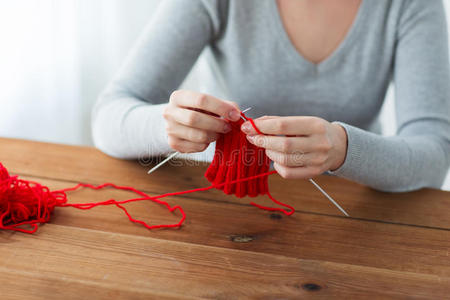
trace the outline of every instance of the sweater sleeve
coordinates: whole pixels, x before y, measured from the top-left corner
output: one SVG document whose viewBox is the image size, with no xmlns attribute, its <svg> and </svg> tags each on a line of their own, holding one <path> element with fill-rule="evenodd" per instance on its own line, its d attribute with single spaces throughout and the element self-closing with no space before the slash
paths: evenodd
<svg viewBox="0 0 450 300">
<path fill-rule="evenodd" d="M 348 136 L 348 147 L 346 159 L 340 168 L 331 173 L 356 181 L 380 190 L 394 192 L 409 191 L 427 187 L 440 188 L 450 164 L 450 84 L 447 28 L 443 4 L 441 0 L 423 1 L 411 0 L 405 2 L 398 25 L 396 50 L 394 62 L 394 75 L 397 127 L 396 136 L 384 137 L 360 129 L 345 123 L 337 122 L 343 126 Z"/>
<path fill-rule="evenodd" d="M 153 16 L 136 43 L 118 73 L 101 94 L 94 107 L 92 115 L 92 132 L 95 145 L 104 152 L 112 156 L 120 158 L 135 158 L 165 154 L 171 151 L 165 132 L 165 120 L 161 116 L 172 91 L 178 88 L 204 48 L 215 37 L 219 29 L 219 18 L 213 14 L 215 10 L 214 1 L 186 0 L 166 0 L 161 2 Z"/>
</svg>

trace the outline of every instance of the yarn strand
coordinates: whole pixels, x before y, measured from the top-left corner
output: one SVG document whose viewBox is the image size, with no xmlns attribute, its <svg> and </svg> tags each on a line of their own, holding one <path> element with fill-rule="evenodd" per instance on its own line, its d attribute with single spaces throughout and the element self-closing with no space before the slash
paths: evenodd
<svg viewBox="0 0 450 300">
<path fill-rule="evenodd" d="M 141 225 L 148 229 L 167 228 L 176 228 L 181 227 L 187 217 L 181 206 L 177 205 L 172 206 L 160 199 L 171 196 L 176 196 L 215 189 L 221 190 L 226 194 L 233 194 L 237 197 L 267 195 L 271 201 L 289 210 L 278 207 L 268 207 L 252 202 L 250 204 L 261 209 L 281 212 L 287 215 L 292 215 L 295 211 L 293 207 L 277 200 L 270 194 L 268 187 L 268 176 L 278 172 L 269 170 L 270 160 L 265 154 L 265 150 L 248 142 L 244 134 L 239 130 L 243 121 L 232 122 L 232 132 L 221 136 L 217 141 L 214 159 L 205 173 L 205 177 L 211 182 L 210 186 L 181 191 L 165 193 L 160 195 L 151 196 L 132 187 L 116 185 L 112 183 L 105 183 L 97 186 L 86 183 L 80 183 L 72 187 L 52 191 L 37 182 L 20 179 L 16 175 L 11 176 L 5 167 L 0 163 L 0 229 L 15 231 L 32 234 L 36 232 L 40 224 L 49 222 L 51 215 L 56 207 L 70 207 L 83 210 L 88 210 L 98 206 L 114 205 L 123 211 L 130 221 Z M 151 225 L 144 221 L 133 218 L 123 205 L 127 203 L 146 200 L 154 202 L 167 208 L 169 212 L 173 213 L 178 210 L 182 217 L 177 223 L 167 224 Z M 67 194 L 82 188 L 89 188 L 95 190 L 100 190 L 106 188 L 111 188 L 135 193 L 138 197 L 119 201 L 112 199 L 98 202 L 86 203 L 68 203 Z M 258 133 L 262 134 L 251 118 L 246 117 Z M 30 225 L 30 229 L 22 228 Z"/>
</svg>

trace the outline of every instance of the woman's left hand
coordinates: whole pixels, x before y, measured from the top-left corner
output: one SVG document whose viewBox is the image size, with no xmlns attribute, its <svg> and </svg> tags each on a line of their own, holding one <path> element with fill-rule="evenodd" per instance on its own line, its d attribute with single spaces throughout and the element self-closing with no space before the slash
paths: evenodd
<svg viewBox="0 0 450 300">
<path fill-rule="evenodd" d="M 257 146 L 265 148 L 267 156 L 274 161 L 274 167 L 283 178 L 311 178 L 321 174 L 329 170 L 336 170 L 342 165 L 345 159 L 347 150 L 347 136 L 343 127 L 320 118 L 307 116 L 296 116 L 284 117 L 266 116 L 254 120 L 256 127 L 264 134 L 262 135 L 257 133 L 249 121 L 245 122 L 240 129 L 247 134 L 247 138 L 249 142 Z"/>
</svg>

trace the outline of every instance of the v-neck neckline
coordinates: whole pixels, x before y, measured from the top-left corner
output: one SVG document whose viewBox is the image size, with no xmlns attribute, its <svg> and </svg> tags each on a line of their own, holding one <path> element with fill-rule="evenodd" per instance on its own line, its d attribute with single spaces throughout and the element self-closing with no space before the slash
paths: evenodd
<svg viewBox="0 0 450 300">
<path fill-rule="evenodd" d="M 271 26 L 274 30 L 274 34 L 279 37 L 282 47 L 293 60 L 300 63 L 303 68 L 306 67 L 317 71 L 325 69 L 335 61 L 342 55 L 345 55 L 345 50 L 357 36 L 358 31 L 361 27 L 360 24 L 364 19 L 367 8 L 367 4 L 369 1 L 365 0 L 361 0 L 358 10 L 350 27 L 345 34 L 344 38 L 340 42 L 338 46 L 324 59 L 317 63 L 315 63 L 305 58 L 302 53 L 299 52 L 290 39 L 284 26 L 276 0 L 270 0 L 270 10 L 272 14 L 272 19 L 275 24 Z"/>
</svg>

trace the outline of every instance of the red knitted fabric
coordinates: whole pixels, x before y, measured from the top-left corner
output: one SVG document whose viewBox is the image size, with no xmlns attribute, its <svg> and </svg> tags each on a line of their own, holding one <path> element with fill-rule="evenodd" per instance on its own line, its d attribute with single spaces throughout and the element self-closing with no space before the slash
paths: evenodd
<svg viewBox="0 0 450 300">
<path fill-rule="evenodd" d="M 226 183 L 219 188 L 227 194 L 233 194 L 240 198 L 246 196 L 254 197 L 268 193 L 268 177 L 264 176 L 254 180 L 232 184 L 228 184 L 229 181 L 244 178 L 255 175 L 265 173 L 269 170 L 270 160 L 265 154 L 265 150 L 248 142 L 246 135 L 239 129 L 244 122 L 241 118 L 239 121 L 231 123 L 233 129 L 228 133 L 220 136 L 216 143 L 215 155 L 211 164 L 205 173 L 205 177 L 214 185 Z"/>
<path fill-rule="evenodd" d="M 233 194 L 238 197 L 248 196 L 253 197 L 266 194 L 274 202 L 291 210 L 289 211 L 279 208 L 267 207 L 251 202 L 252 205 L 265 210 L 274 211 L 280 211 L 287 215 L 291 215 L 295 212 L 294 208 L 273 198 L 269 191 L 268 184 L 268 176 L 277 172 L 275 171 L 269 171 L 270 160 L 265 153 L 265 149 L 254 145 L 249 142 L 240 128 L 244 122 L 241 118 L 238 122 L 231 122 L 232 128 L 230 132 L 219 137 L 216 143 L 215 155 L 211 164 L 205 173 L 205 177 L 217 188 L 222 190 L 227 194 Z M 256 126 L 253 120 L 242 113 L 240 114 L 249 121 L 258 134 L 263 134 Z M 247 178 L 254 176 L 259 176 L 255 180 L 241 180 Z M 262 177 L 257 175 L 266 174 Z"/>
<path fill-rule="evenodd" d="M 250 144 L 240 129 L 241 121 L 231 123 L 233 128 L 231 132 L 220 137 L 217 143 L 214 159 L 204 176 L 213 184 L 206 187 L 152 196 L 131 187 L 118 186 L 111 183 L 107 183 L 97 186 L 81 183 L 73 187 L 54 191 L 50 191 L 47 187 L 36 182 L 19 179 L 18 176 L 11 176 L 5 167 L 0 163 L 0 229 L 18 231 L 28 233 L 34 233 L 38 228 L 39 224 L 48 222 L 55 207 L 71 207 L 84 210 L 104 205 L 114 205 L 123 210 L 131 222 L 139 223 L 149 229 L 168 227 L 180 227 L 186 218 L 183 209 L 177 205 L 171 207 L 167 202 L 160 200 L 161 198 L 208 190 L 215 188 L 223 190 L 227 194 L 233 194 L 239 197 L 248 196 L 252 197 L 265 194 L 274 202 L 291 210 L 289 211 L 279 208 L 267 207 L 251 202 L 251 204 L 265 210 L 274 211 L 280 211 L 287 215 L 294 214 L 294 209 L 290 206 L 280 202 L 273 198 L 269 192 L 267 180 L 269 175 L 276 173 L 276 171 L 268 171 L 270 162 L 263 149 Z M 182 216 L 179 222 L 174 224 L 150 225 L 143 221 L 134 219 L 123 205 L 124 203 L 148 200 L 166 206 L 171 213 L 178 209 Z M 139 197 L 120 201 L 112 199 L 94 203 L 67 203 L 67 192 L 76 190 L 82 187 L 98 190 L 108 187 L 136 193 Z M 252 119 L 247 118 L 259 133 Z M 27 225 L 31 226 L 31 230 L 23 227 Z"/>
</svg>

